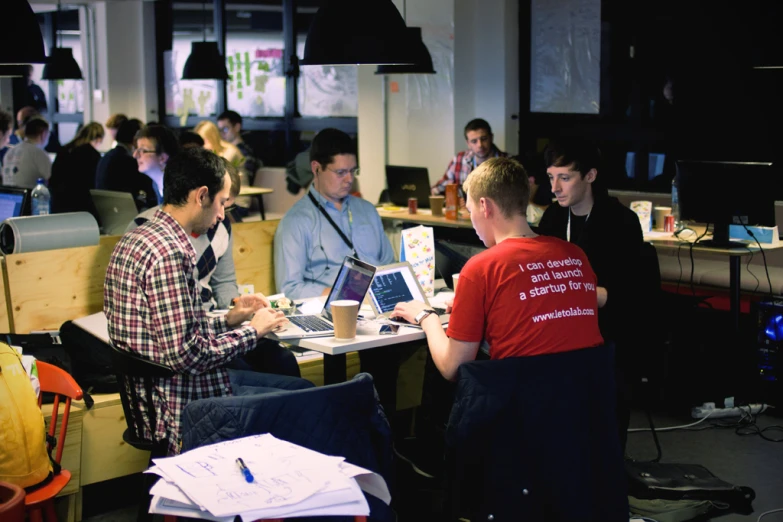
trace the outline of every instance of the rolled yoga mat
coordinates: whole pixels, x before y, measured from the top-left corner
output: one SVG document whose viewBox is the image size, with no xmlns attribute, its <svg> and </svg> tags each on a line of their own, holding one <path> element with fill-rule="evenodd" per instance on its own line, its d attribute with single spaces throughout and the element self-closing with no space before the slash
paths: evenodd
<svg viewBox="0 0 783 522">
<path fill-rule="evenodd" d="M 0 248 L 4 254 L 14 254 L 74 247 L 98 245 L 100 236 L 98 223 L 90 213 L 85 212 L 68 213 L 8 218 L 0 226 Z"/>
</svg>

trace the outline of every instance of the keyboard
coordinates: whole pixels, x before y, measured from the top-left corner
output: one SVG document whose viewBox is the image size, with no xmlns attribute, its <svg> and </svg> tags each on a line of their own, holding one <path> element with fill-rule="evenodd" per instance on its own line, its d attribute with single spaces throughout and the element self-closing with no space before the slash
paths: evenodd
<svg viewBox="0 0 783 522">
<path fill-rule="evenodd" d="M 310 315 L 304 315 L 302 316 L 289 316 L 288 318 L 290 322 L 307 332 L 317 332 L 330 331 L 334 329 L 333 325 L 318 316 Z"/>
</svg>

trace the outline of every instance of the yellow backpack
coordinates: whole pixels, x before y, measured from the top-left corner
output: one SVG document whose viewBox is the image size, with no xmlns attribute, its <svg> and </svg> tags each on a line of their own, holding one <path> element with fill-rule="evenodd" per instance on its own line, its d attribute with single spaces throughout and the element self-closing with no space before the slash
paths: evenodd
<svg viewBox="0 0 783 522">
<path fill-rule="evenodd" d="M 20 355 L 7 344 L 0 342 L 0 481 L 10 482 L 24 488 L 38 484 L 46 480 L 52 472 L 52 468 L 46 445 L 46 434 L 44 420 L 28 375 L 23 366 Z"/>
</svg>

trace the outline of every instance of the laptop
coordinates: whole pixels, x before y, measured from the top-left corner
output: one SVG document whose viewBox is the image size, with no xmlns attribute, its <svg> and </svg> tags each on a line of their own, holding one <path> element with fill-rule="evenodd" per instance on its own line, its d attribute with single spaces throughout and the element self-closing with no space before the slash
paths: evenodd
<svg viewBox="0 0 783 522">
<path fill-rule="evenodd" d="M 334 335 L 334 329 L 330 305 L 333 301 L 346 299 L 355 300 L 360 303 L 364 300 L 377 268 L 347 255 L 343 262 L 320 314 L 306 315 L 293 315 L 288 317 L 290 322 L 286 327 L 272 333 L 279 339 L 293 339 L 313 337 L 325 337 Z"/>
<path fill-rule="evenodd" d="M 398 206 L 407 207 L 409 197 L 416 197 L 418 200 L 418 208 L 430 208 L 429 199 L 431 192 L 428 172 L 427 168 L 420 167 L 396 166 L 386 165 L 386 177 L 389 196 L 392 203 Z"/>
<path fill-rule="evenodd" d="M 132 195 L 127 192 L 111 191 L 95 189 L 90 190 L 93 202 L 100 218 L 101 225 L 100 229 L 102 235 L 123 235 L 130 223 L 139 213 Z"/>
<path fill-rule="evenodd" d="M 4 186 L 0 188 L 0 222 L 4 221 L 9 218 L 22 216 L 29 214 L 29 197 L 30 189 Z"/>
<path fill-rule="evenodd" d="M 408 261 L 383 266 L 377 268 L 369 293 L 371 305 L 377 317 L 389 319 L 397 303 L 415 300 L 424 302 L 428 306 L 438 311 L 438 309 L 430 304 L 416 276 L 412 266 Z M 400 318 L 393 318 L 392 322 L 409 325 L 410 323 Z M 448 323 L 449 315 L 439 315 L 442 324 Z"/>
</svg>

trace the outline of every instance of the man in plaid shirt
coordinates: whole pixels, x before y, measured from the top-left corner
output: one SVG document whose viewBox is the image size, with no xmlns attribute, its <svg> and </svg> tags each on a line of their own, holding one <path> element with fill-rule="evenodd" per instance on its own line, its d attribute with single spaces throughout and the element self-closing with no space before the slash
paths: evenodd
<svg viewBox="0 0 783 522">
<path fill-rule="evenodd" d="M 104 311 L 108 321 L 109 335 L 114 346 L 171 368 L 177 374 L 169 379 L 159 378 L 154 384 L 153 405 L 157 414 L 157 426 L 145 426 L 145 436 L 152 436 L 156 440 L 168 440 L 170 454 L 179 453 L 181 412 L 190 400 L 241 394 L 274 392 L 283 389 L 301 389 L 313 386 L 307 381 L 292 377 L 227 369 L 223 368 L 229 361 L 255 348 L 258 339 L 287 322 L 282 313 L 272 310 L 263 294 L 241 295 L 226 316 L 208 318 L 202 306 L 196 266 L 196 253 L 188 237 L 191 233 L 204 234 L 224 218 L 224 206 L 229 199 L 231 182 L 223 159 L 206 150 L 195 148 L 183 152 L 168 161 L 164 178 L 164 204 L 149 221 L 123 236 L 113 251 L 107 270 L 104 288 Z M 137 384 L 139 396 L 144 397 L 142 386 Z M 143 413 L 147 406 L 141 402 L 138 406 Z"/>
<path fill-rule="evenodd" d="M 467 124 L 464 130 L 464 134 L 469 150 L 458 153 L 451 161 L 444 175 L 431 189 L 433 195 L 444 195 L 446 185 L 456 183 L 461 187 L 470 172 L 487 159 L 495 157 L 506 157 L 507 153 L 500 151 L 493 143 L 493 135 L 489 123 L 482 119 L 474 119 Z"/>
</svg>

